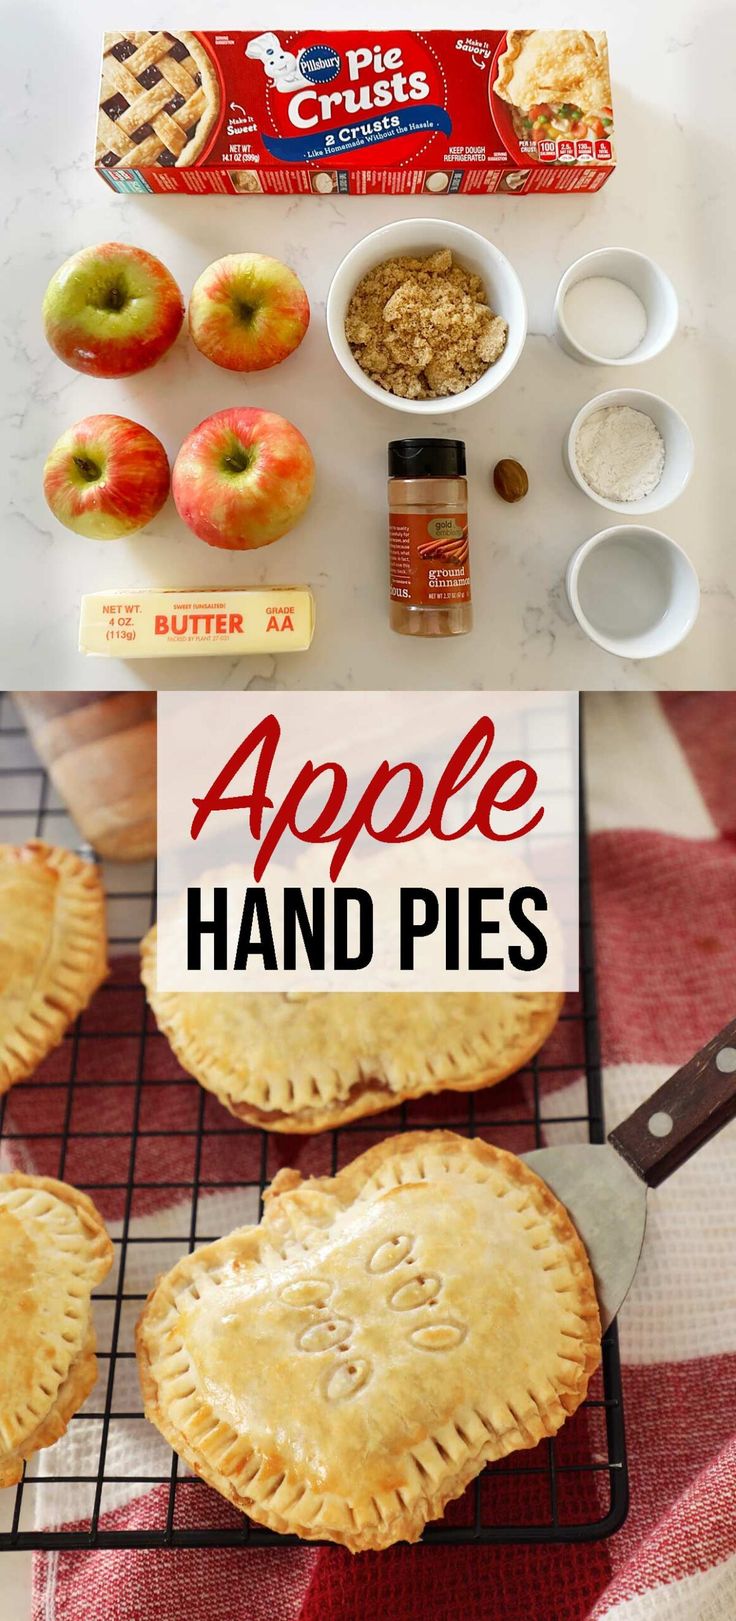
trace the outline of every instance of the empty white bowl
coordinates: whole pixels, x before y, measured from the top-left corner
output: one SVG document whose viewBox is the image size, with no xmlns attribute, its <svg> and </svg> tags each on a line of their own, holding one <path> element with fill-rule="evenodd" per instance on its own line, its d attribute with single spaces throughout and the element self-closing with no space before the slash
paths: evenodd
<svg viewBox="0 0 736 1621">
<path fill-rule="evenodd" d="M 591 640 L 610 653 L 632 660 L 660 656 L 678 646 L 696 622 L 701 598 L 697 573 L 683 549 L 663 532 L 633 524 L 604 529 L 582 544 L 571 557 L 566 572 L 566 593 L 576 620 Z"/>
<path fill-rule="evenodd" d="M 669 278 L 656 262 L 643 253 L 629 249 L 611 248 L 589 253 L 573 263 L 564 274 L 558 286 L 554 306 L 555 335 L 562 348 L 573 358 L 581 363 L 594 365 L 627 366 L 649 360 L 664 350 L 676 332 L 679 315 L 677 295 Z M 635 349 L 623 357 L 611 358 L 583 347 L 575 338 L 565 316 L 565 300 L 572 286 L 593 277 L 606 277 L 620 282 L 631 288 L 643 304 L 647 318 L 647 326 L 643 337 Z"/>
<path fill-rule="evenodd" d="M 369 234 L 346 255 L 335 273 L 328 295 L 326 313 L 328 334 L 334 352 L 346 375 L 370 398 L 392 409 L 415 415 L 438 416 L 468 408 L 491 394 L 504 382 L 518 362 L 524 346 L 527 327 L 526 301 L 519 278 L 507 259 L 490 241 L 470 228 L 446 219 L 419 218 L 394 222 Z M 350 299 L 359 281 L 373 267 L 397 256 L 423 257 L 448 247 L 461 265 L 482 278 L 491 308 L 508 322 L 508 339 L 503 353 L 475 383 L 461 393 L 432 400 L 412 400 L 401 398 L 375 384 L 355 361 L 345 334 L 345 320 Z"/>
<path fill-rule="evenodd" d="M 593 398 L 577 413 L 563 443 L 563 461 L 571 479 L 589 498 L 605 509 L 628 516 L 640 516 L 664 509 L 680 496 L 688 484 L 694 466 L 694 447 L 689 428 L 679 413 L 663 397 L 641 390 L 610 390 Z M 626 405 L 647 415 L 653 420 L 664 442 L 665 461 L 660 483 L 643 500 L 622 502 L 606 499 L 593 490 L 586 481 L 577 463 L 575 448 L 578 433 L 583 422 L 596 411 L 618 405 Z"/>
</svg>

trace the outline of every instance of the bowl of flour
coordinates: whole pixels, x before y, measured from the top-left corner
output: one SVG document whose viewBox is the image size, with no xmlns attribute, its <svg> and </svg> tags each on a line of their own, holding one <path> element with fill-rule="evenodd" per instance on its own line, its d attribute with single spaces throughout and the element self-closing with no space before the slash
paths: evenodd
<svg viewBox="0 0 736 1621">
<path fill-rule="evenodd" d="M 563 460 L 571 480 L 592 500 L 609 510 L 637 517 L 666 508 L 682 494 L 690 479 L 694 462 L 694 447 L 689 428 L 680 414 L 664 399 L 650 392 L 632 390 L 611 390 L 592 399 L 577 413 L 563 442 Z"/>
</svg>

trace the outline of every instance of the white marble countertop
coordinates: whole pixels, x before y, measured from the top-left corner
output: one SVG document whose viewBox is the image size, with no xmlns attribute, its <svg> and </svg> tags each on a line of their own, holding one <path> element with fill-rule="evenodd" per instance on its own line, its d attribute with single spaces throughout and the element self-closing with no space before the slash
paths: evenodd
<svg viewBox="0 0 736 1621">
<path fill-rule="evenodd" d="M 726 687 L 736 682 L 736 566 L 731 537 L 736 491 L 733 324 L 725 299 L 732 286 L 733 164 L 727 125 L 734 99 L 727 5 L 666 0 L 589 0 L 575 20 L 609 29 L 619 156 L 619 169 L 598 196 L 435 200 L 423 198 L 122 198 L 111 193 L 90 166 L 99 43 L 102 27 L 151 25 L 151 0 L 47 0 L 42 12 L 18 7 L 9 36 L 13 97 L 1 106 L 12 170 L 3 210 L 2 354 L 6 377 L 2 410 L 8 513 L 3 528 L 0 683 L 15 687 L 223 686 L 386 687 Z M 365 399 L 344 376 L 330 352 L 324 325 L 324 300 L 333 269 L 348 248 L 380 222 L 421 213 L 445 214 L 485 232 L 507 254 L 521 276 L 529 302 L 530 334 L 520 365 L 501 390 L 469 412 L 422 422 L 421 429 L 460 435 L 468 441 L 475 631 L 442 643 L 401 639 L 387 628 L 386 440 L 416 429 L 416 420 Z M 205 550 L 168 505 L 149 529 L 128 540 L 99 545 L 60 528 L 43 503 L 40 472 L 46 452 L 63 429 L 90 411 L 117 411 L 149 424 L 174 455 L 185 433 L 205 415 L 237 402 L 277 409 L 304 429 L 317 456 L 319 489 L 299 528 L 265 552 L 232 555 Z M 570 485 L 559 458 L 563 432 L 583 401 L 609 386 L 630 384 L 663 393 L 686 415 L 696 439 L 697 469 L 686 495 L 651 521 L 683 544 L 699 571 L 704 592 L 700 620 L 683 647 L 653 662 L 623 663 L 589 644 L 572 619 L 561 584 L 567 557 L 580 541 L 606 525 L 609 515 Z M 164 259 L 187 295 L 197 274 L 210 260 L 240 248 L 266 251 L 293 264 L 313 301 L 313 324 L 298 354 L 272 372 L 241 379 L 210 365 L 183 337 L 160 366 L 126 382 L 89 380 L 65 368 L 44 345 L 38 311 L 52 269 L 80 246 L 112 238 L 143 245 Z M 317 596 L 317 631 L 311 652 L 280 659 L 207 659 L 126 663 L 84 658 L 76 651 L 79 601 L 83 591 L 158 584 L 220 586 L 263 582 L 311 583 Z M 615 244 L 642 248 L 657 257 L 674 279 L 681 301 L 681 330 L 668 352 L 649 364 L 621 370 L 578 366 L 560 351 L 550 333 L 553 295 L 561 271 L 584 251 Z M 157 0 L 158 25 L 259 26 L 269 19 L 254 5 Z M 515 456 L 529 468 L 531 493 L 519 507 L 506 507 L 490 490 L 491 467 L 501 455 Z M 309 6 L 291 1 L 275 21 L 293 26 L 348 21 L 339 0 Z M 498 23 L 560 23 L 571 19 L 552 5 L 505 0 Z M 440 26 L 449 20 L 437 0 L 410 1 L 401 13 L 403 25 Z M 465 0 L 463 25 L 488 23 L 486 6 Z M 373 0 L 371 20 L 386 24 L 397 14 L 391 0 Z"/>
</svg>

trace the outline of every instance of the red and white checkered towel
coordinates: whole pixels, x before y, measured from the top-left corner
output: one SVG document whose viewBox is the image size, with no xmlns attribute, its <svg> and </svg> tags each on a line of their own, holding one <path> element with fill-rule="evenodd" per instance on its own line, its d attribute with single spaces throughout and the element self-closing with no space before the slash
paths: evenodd
<svg viewBox="0 0 736 1621">
<path fill-rule="evenodd" d="M 584 1621 L 736 1621 L 736 1127 L 730 1127 L 652 1197 L 646 1247 L 637 1280 L 620 1318 L 631 1485 L 631 1510 L 624 1528 L 610 1541 L 571 1546 L 407 1547 L 354 1558 L 337 1549 L 76 1552 L 36 1556 L 33 1621 L 349 1621 Z M 607 1124 L 614 1124 L 736 1013 L 736 696 L 601 696 L 587 700 L 587 742 L 594 904 Z M 154 1431 L 137 1423 L 118 1434 L 112 1424 L 107 1471 L 125 1475 L 133 1450 L 138 1473 L 143 1455 L 155 1474 L 168 1459 Z M 103 1502 L 104 1523 L 120 1527 L 159 1524 L 165 1486 L 135 1496 L 122 1482 Z M 160 1192 L 133 1213 L 131 1232 L 158 1235 L 166 1266 L 164 1232 L 181 1232 L 171 1193 Z M 241 1198 L 220 1193 L 203 1200 L 202 1235 L 250 1218 Z M 188 1124 L 196 1088 L 182 1087 L 144 1098 L 144 1112 L 163 1106 L 168 1129 Z M 150 1179 L 175 1180 L 187 1139 L 153 1139 Z M 96 1123 L 120 1120 L 126 1104 L 109 1094 L 80 1093 Z M 153 1038 L 151 1073 L 166 1077 L 178 1073 L 163 1041 Z M 582 1078 L 554 1096 L 571 1116 L 583 1098 Z M 12 1105 L 16 1123 L 27 1109 L 39 1127 L 39 1092 L 24 1106 L 22 1087 Z M 224 1132 L 212 1167 L 202 1175 L 225 1175 L 230 1147 Z M 64 1443 L 73 1466 L 88 1428 L 79 1422 Z M 130 1060 L 107 1041 L 105 1059 L 110 1078 Z M 151 1253 L 128 1252 L 148 1287 Z M 113 1224 L 122 1211 L 111 1193 L 101 1207 Z M 67 1164 L 65 1175 L 91 1181 L 89 1166 Z M 123 1363 L 121 1378 L 130 1379 L 130 1403 L 137 1406 L 132 1363 Z M 99 998 L 101 1027 L 114 1015 L 113 1001 Z M 74 1505 L 56 1502 L 56 1518 L 74 1519 Z M 311 1168 L 316 1148 L 304 1145 L 300 1165 Z M 48 1170 L 35 1142 L 31 1163 Z"/>
</svg>

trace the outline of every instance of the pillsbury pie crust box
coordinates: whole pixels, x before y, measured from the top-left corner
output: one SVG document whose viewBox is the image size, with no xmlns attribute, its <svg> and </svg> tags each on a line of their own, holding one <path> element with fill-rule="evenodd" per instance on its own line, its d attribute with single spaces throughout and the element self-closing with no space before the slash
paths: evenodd
<svg viewBox="0 0 736 1621">
<path fill-rule="evenodd" d="M 130 31 L 105 35 L 95 167 L 115 191 L 258 194 L 519 193 L 598 191 L 614 168 L 613 121 L 606 35 L 583 30 L 377 31 L 366 28 L 347 32 L 315 29 L 250 32 Z"/>
</svg>

